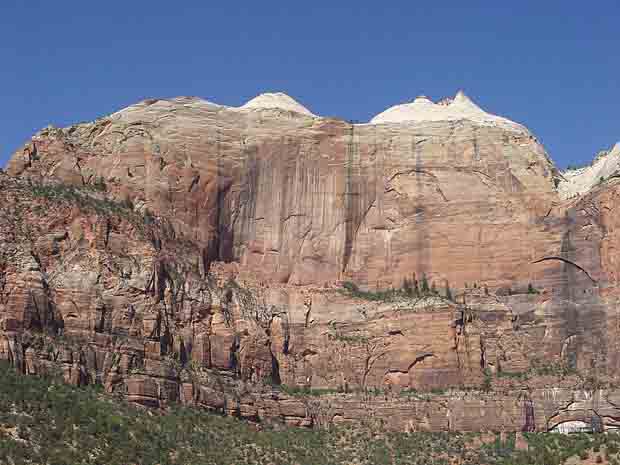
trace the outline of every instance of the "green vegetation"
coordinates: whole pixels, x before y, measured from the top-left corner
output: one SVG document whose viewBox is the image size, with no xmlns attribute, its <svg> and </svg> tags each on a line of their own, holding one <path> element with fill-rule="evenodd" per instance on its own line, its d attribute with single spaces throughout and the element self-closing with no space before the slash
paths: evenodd
<svg viewBox="0 0 620 465">
<path fill-rule="evenodd" d="M 79 187 L 60 183 L 50 184 L 31 183 L 27 185 L 33 196 L 43 198 L 51 201 L 68 202 L 76 205 L 82 209 L 88 211 L 93 211 L 99 214 L 106 215 L 117 215 L 139 224 L 150 224 L 154 222 L 154 218 L 151 212 L 146 209 L 143 215 L 134 211 L 134 207 L 131 200 L 119 201 L 105 197 L 104 193 L 107 188 L 103 178 L 97 178 L 94 183 L 95 184 Z"/>
<path fill-rule="evenodd" d="M 527 293 L 530 294 L 538 294 L 540 293 L 537 289 L 536 290 L 530 282 L 528 285 Z"/>
<path fill-rule="evenodd" d="M 401 289 L 393 289 L 373 291 L 365 291 L 360 289 L 355 283 L 347 281 L 343 283 L 344 291 L 349 295 L 366 300 L 373 301 L 391 302 L 397 299 L 410 298 L 419 298 L 433 296 L 437 296 L 445 298 L 448 300 L 453 301 L 452 291 L 448 282 L 446 279 L 443 295 L 438 291 L 434 281 L 429 288 L 429 283 L 425 273 L 422 277 L 421 281 L 417 281 L 415 273 L 411 279 L 404 278 Z"/>
<path fill-rule="evenodd" d="M 602 456 L 601 449 L 605 447 L 611 460 L 618 460 L 617 452 L 612 454 L 609 450 L 617 450 L 620 439 L 619 433 L 595 434 L 587 434 L 583 433 L 567 435 L 559 434 L 544 434 L 526 433 L 525 437 L 530 448 L 529 452 L 518 452 L 509 463 L 520 464 L 531 464 L 535 463 L 549 465 L 559 465 L 565 462 L 570 458 L 584 460 L 595 457 L 595 462 L 600 463 L 597 458 Z"/>
<path fill-rule="evenodd" d="M 418 285 L 417 280 L 411 281 L 407 278 L 404 278 L 402 288 L 403 292 L 407 295 L 418 295 L 419 293 Z"/>
<path fill-rule="evenodd" d="M 487 368 L 485 368 L 483 374 L 484 375 L 483 382 L 481 388 L 482 392 L 490 392 L 492 389 L 492 378 L 490 370 Z"/>
<path fill-rule="evenodd" d="M 105 180 L 105 178 L 101 176 L 96 176 L 92 185 L 93 189 L 99 191 L 104 192 L 107 190 L 107 186 Z"/>
<path fill-rule="evenodd" d="M 373 291 L 364 291 L 360 289 L 355 283 L 349 282 L 344 282 L 343 287 L 345 292 L 354 297 L 357 297 L 365 300 L 374 301 L 390 301 L 394 300 L 397 296 L 407 295 L 399 290 L 393 289 L 382 291 L 371 292 Z"/>
<path fill-rule="evenodd" d="M 327 388 L 313 388 L 306 386 L 291 386 L 283 384 L 277 386 L 281 391 L 289 395 L 300 397 L 318 397 L 324 395 L 339 394 L 345 392 L 345 388 L 343 387 L 337 389 Z"/>
<path fill-rule="evenodd" d="M 342 394 L 363 394 L 372 397 L 384 396 L 389 394 L 390 390 L 379 387 L 370 387 L 364 388 L 357 386 L 350 387 L 348 386 L 338 386 L 338 388 L 313 388 L 306 386 L 291 386 L 283 384 L 277 386 L 278 389 L 287 394 L 292 396 L 304 398 L 309 397 L 317 397 Z M 423 393 L 419 392 L 414 389 L 402 390 L 399 394 L 402 397 L 415 397 L 422 398 L 422 396 L 427 396 L 424 398 L 430 398 L 429 393 Z M 431 393 L 436 394 L 441 394 L 445 392 L 440 390 L 432 390 Z"/>
<path fill-rule="evenodd" d="M 524 380 L 528 379 L 530 375 L 530 371 L 522 372 L 500 371 L 496 374 L 498 378 L 508 378 L 513 379 Z"/>
<path fill-rule="evenodd" d="M 364 335 L 352 334 L 343 334 L 339 332 L 331 333 L 327 336 L 333 340 L 342 342 L 350 344 L 366 344 L 370 342 L 370 338 Z"/>
<path fill-rule="evenodd" d="M 467 463 L 471 464 L 524 465 L 536 464 L 559 465 L 571 457 L 606 457 L 610 463 L 617 463 L 620 440 L 620 435 L 614 433 L 593 435 L 525 434 L 529 451 L 516 450 L 516 434 L 496 435 L 479 447 L 480 435 L 471 433 L 402 433 L 386 431 L 380 420 L 372 424 L 343 426 L 317 430 L 290 428 L 263 423 L 260 431 L 244 421 L 178 406 L 163 414 L 136 408 L 119 399 L 105 394 L 97 387 L 77 388 L 57 383 L 50 379 L 18 375 L 3 362 L 0 366 L 0 464 L 66 465 L 83 464 L 120 465 L 135 464 L 146 465 L 199 464 L 222 465 L 266 464 L 331 465 L 356 463 L 362 465 Z"/>
<path fill-rule="evenodd" d="M 422 294 L 424 295 L 428 295 L 430 291 L 427 278 L 425 274 L 424 274 L 422 278 L 421 291 Z"/>
<path fill-rule="evenodd" d="M 130 207 L 130 205 L 105 198 L 100 198 L 90 194 L 88 190 L 65 184 L 30 184 L 31 192 L 36 197 L 41 197 L 50 200 L 67 201 L 75 203 L 80 206 L 88 208 L 100 213 L 114 213 L 118 214 L 123 213 Z"/>
<path fill-rule="evenodd" d="M 573 375 L 579 375 L 578 371 L 564 363 L 557 362 L 557 363 L 534 359 L 531 364 L 530 368 L 526 371 L 518 372 L 504 371 L 502 370 L 497 372 L 497 378 L 507 378 L 521 380 L 526 380 L 538 376 L 553 376 L 562 378 Z M 586 378 L 583 380 L 584 384 L 595 382 Z"/>
<path fill-rule="evenodd" d="M 453 301 L 453 298 L 451 290 L 449 284 L 449 283 L 446 279 L 445 284 L 444 296 L 448 299 L 448 300 Z"/>
<path fill-rule="evenodd" d="M 544 360 L 534 359 L 528 372 L 529 375 L 542 376 L 554 376 L 563 377 L 573 375 L 578 375 L 578 371 L 574 368 L 565 363 L 554 363 Z"/>
</svg>

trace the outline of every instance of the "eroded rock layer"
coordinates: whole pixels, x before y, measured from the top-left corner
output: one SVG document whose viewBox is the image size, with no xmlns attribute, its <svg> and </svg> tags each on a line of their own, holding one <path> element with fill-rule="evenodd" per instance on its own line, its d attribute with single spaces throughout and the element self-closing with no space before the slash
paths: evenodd
<svg viewBox="0 0 620 465">
<path fill-rule="evenodd" d="M 469 281 L 484 281 L 495 287 L 529 279 L 532 269 L 525 265 L 547 251 L 547 236 L 541 222 L 557 198 L 554 183 L 556 169 L 531 134 L 478 125 L 468 120 L 390 125 L 351 125 L 339 120 L 314 118 L 273 108 L 242 112 L 195 99 L 143 102 L 94 123 L 40 132 L 8 165 L 9 174 L 54 177 L 78 186 L 103 183 L 108 191 L 120 199 L 129 198 L 137 206 L 169 219 L 178 233 L 203 245 L 207 260 L 237 261 L 247 270 L 262 273 L 267 281 L 293 284 L 325 284 L 349 278 L 372 288 L 398 287 L 414 272 L 442 282 L 447 279 L 459 288 Z"/>
<path fill-rule="evenodd" d="M 31 374 L 60 369 L 67 383 L 100 383 L 138 403 L 159 407 L 178 401 L 260 421 L 272 419 L 305 426 L 379 418 L 392 428 L 420 430 L 548 430 L 569 421 L 615 426 L 619 350 L 617 198 L 620 184 L 612 178 L 579 198 L 560 200 L 557 171 L 532 134 L 465 120 L 356 125 L 278 108 L 229 109 L 197 99 L 148 100 L 90 124 L 41 131 L 15 155 L 0 178 L 0 356 Z M 304 395 L 308 388 L 323 395 Z"/>
</svg>

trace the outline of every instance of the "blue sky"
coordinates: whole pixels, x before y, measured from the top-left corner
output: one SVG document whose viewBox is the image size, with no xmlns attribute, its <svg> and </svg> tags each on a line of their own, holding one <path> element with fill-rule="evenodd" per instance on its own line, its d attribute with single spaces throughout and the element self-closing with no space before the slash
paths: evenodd
<svg viewBox="0 0 620 465">
<path fill-rule="evenodd" d="M 317 114 L 364 120 L 392 105 L 424 94 L 436 100 L 463 88 L 482 108 L 525 124 L 537 135 L 558 165 L 588 162 L 597 151 L 620 141 L 620 1 L 571 2 L 541 1 L 498 2 L 484 1 L 356 1 L 256 1 L 248 2 L 107 0 L 103 2 L 18 0 L 0 1 L 0 165 L 37 130 L 50 124 L 62 126 L 99 117 L 148 97 L 195 95 L 223 104 L 238 105 L 264 91 L 285 91 Z"/>
</svg>

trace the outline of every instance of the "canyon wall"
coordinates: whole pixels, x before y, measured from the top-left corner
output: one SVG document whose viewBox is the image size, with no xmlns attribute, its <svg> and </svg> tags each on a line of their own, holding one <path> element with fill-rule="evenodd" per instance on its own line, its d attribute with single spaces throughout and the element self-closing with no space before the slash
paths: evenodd
<svg viewBox="0 0 620 465">
<path fill-rule="evenodd" d="M 578 197 L 563 199 L 558 190 L 563 178 L 534 137 L 522 126 L 493 125 L 470 119 L 357 125 L 280 108 L 229 108 L 190 98 L 146 101 L 91 123 L 43 130 L 14 155 L 0 181 L 0 358 L 9 359 L 27 374 L 59 371 L 66 381 L 76 384 L 100 383 L 136 402 L 156 407 L 182 402 L 258 421 L 276 420 L 304 426 L 377 418 L 393 428 L 416 430 L 548 430 L 564 422 L 599 420 L 609 428 L 616 425 L 619 326 L 616 208 L 620 185 L 614 177 Z M 403 283 L 414 283 L 418 291 L 402 290 Z"/>
</svg>

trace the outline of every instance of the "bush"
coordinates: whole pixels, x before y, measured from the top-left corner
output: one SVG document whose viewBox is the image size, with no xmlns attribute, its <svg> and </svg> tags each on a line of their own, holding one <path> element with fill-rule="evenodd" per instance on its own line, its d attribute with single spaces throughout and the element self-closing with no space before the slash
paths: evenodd
<svg viewBox="0 0 620 465">
<path fill-rule="evenodd" d="M 527 293 L 530 294 L 539 294 L 539 291 L 534 288 L 530 282 L 528 285 Z"/>
<path fill-rule="evenodd" d="M 333 427 L 328 430 L 286 427 L 263 422 L 259 431 L 242 421 L 195 409 L 173 406 L 165 414 L 139 409 L 104 394 L 94 386 L 79 388 L 56 383 L 51 379 L 19 375 L 2 361 L 0 370 L 0 463 L 17 465 L 36 464 L 57 465 L 90 464 L 123 465 L 130 464 L 155 465 L 207 464 L 212 465 L 248 465 L 269 464 L 292 465 L 395 464 L 404 465 L 449 463 L 445 458 L 450 457 L 461 463 L 488 465 L 547 465 L 563 463 L 576 453 L 585 461 L 588 457 L 588 449 L 599 444 L 612 451 L 618 438 L 615 434 L 593 436 L 584 434 L 564 435 L 527 433 L 528 451 L 514 451 L 514 435 L 476 448 L 480 435 L 475 433 L 406 433 L 387 431 L 382 422 Z M 13 429 L 17 431 L 18 439 L 3 432 Z M 300 388 L 290 388 L 283 385 L 280 389 L 293 392 Z M 309 395 L 314 395 L 322 390 L 308 390 Z M 613 457 L 609 463 L 618 464 Z"/>
<path fill-rule="evenodd" d="M 412 292 L 401 289 L 393 289 L 378 291 L 366 291 L 362 290 L 354 283 L 346 281 L 342 285 L 344 291 L 351 296 L 371 301 L 375 301 L 390 302 L 398 298 L 405 298 L 412 297 Z"/>
<path fill-rule="evenodd" d="M 451 301 L 453 301 L 453 298 L 449 283 L 446 279 L 445 286 L 445 290 L 444 295 L 445 293 L 445 298 Z"/>
<path fill-rule="evenodd" d="M 104 192 L 107 190 L 107 186 L 104 177 L 100 176 L 96 176 L 94 181 L 93 184 L 93 188 L 96 190 Z"/>
<path fill-rule="evenodd" d="M 428 295 L 430 292 L 430 290 L 427 278 L 425 274 L 423 274 L 421 287 L 421 291 L 424 295 Z"/>
<path fill-rule="evenodd" d="M 481 386 L 481 390 L 484 392 L 490 392 L 492 389 L 492 379 L 491 374 L 488 368 L 485 368 L 483 374 L 484 375 L 483 382 Z"/>
</svg>

